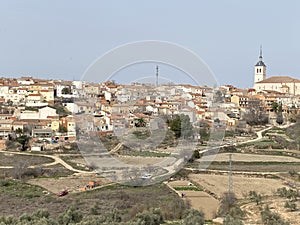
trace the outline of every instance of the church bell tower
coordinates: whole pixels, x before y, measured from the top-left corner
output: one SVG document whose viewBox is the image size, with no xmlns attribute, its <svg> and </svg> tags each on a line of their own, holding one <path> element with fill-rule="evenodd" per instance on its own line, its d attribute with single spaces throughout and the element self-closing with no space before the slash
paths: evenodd
<svg viewBox="0 0 300 225">
<path fill-rule="evenodd" d="M 264 62 L 263 63 L 262 50 L 262 45 L 260 48 L 260 53 L 259 60 L 255 66 L 255 73 L 254 82 L 256 83 L 265 79 L 266 79 L 266 66 Z"/>
</svg>

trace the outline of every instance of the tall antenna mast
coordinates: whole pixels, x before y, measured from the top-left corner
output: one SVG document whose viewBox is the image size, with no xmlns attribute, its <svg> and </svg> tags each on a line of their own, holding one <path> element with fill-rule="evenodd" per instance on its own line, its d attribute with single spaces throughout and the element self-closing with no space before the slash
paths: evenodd
<svg viewBox="0 0 300 225">
<path fill-rule="evenodd" d="M 232 173 L 232 154 L 229 154 L 229 173 L 228 188 L 228 193 L 233 193 L 233 188 Z"/>
<path fill-rule="evenodd" d="M 158 87 L 158 73 L 159 71 L 158 66 L 156 66 L 156 87 Z"/>
</svg>

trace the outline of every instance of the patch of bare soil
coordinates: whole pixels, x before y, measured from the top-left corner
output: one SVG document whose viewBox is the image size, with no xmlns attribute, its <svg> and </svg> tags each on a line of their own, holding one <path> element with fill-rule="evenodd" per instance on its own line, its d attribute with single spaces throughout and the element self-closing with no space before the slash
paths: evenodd
<svg viewBox="0 0 300 225">
<path fill-rule="evenodd" d="M 79 189 L 86 186 L 90 181 L 99 181 L 101 185 L 105 185 L 111 182 L 107 179 L 103 178 L 93 174 L 75 174 L 67 177 L 51 178 L 44 178 L 32 179 L 28 181 L 28 183 L 42 187 L 53 193 L 57 193 L 60 191 L 65 189 L 72 193 L 72 192 L 76 192 L 80 191 Z"/>
<path fill-rule="evenodd" d="M 18 181 L 10 180 L 0 180 L 0 216 L 19 216 L 25 213 L 31 213 L 37 210 L 42 209 L 46 210 L 50 213 L 50 217 L 55 218 L 66 210 L 70 206 L 77 208 L 83 215 L 93 215 L 96 209 L 97 215 L 110 215 L 114 210 L 118 211 L 123 221 L 128 221 L 138 213 L 150 208 L 160 208 L 164 217 L 167 220 L 177 220 L 181 218 L 186 208 L 186 206 L 180 197 L 163 184 L 159 184 L 143 187 L 133 187 L 116 184 L 94 189 L 90 191 L 85 191 L 67 195 L 62 197 L 58 197 L 52 193 L 48 193 L 42 188 Z M 47 182 L 47 185 L 57 185 L 54 183 Z M 83 185 L 87 180 L 82 179 L 81 180 Z M 73 182 L 70 178 L 64 182 Z"/>
<path fill-rule="evenodd" d="M 136 165 L 152 165 L 163 161 L 165 159 L 161 157 L 151 157 L 133 156 L 119 156 L 118 159 L 123 162 L 127 164 Z"/>
<path fill-rule="evenodd" d="M 186 197 L 186 199 L 190 200 L 191 206 L 193 208 L 204 212 L 206 220 L 207 219 L 212 219 L 216 217 L 216 215 L 219 205 L 219 201 L 215 199 L 204 191 L 183 191 Z"/>
<path fill-rule="evenodd" d="M 282 187 L 286 187 L 281 180 L 277 179 L 265 178 L 249 177 L 234 175 L 233 178 L 233 189 L 237 197 L 237 198 L 241 199 L 251 191 L 255 191 L 264 195 L 273 195 L 277 189 Z M 200 174 L 190 174 L 189 179 L 215 194 L 220 197 L 223 193 L 228 191 L 228 175 Z"/>
<path fill-rule="evenodd" d="M 219 201 L 207 193 L 203 191 L 202 191 L 201 191 L 181 190 L 183 191 L 177 191 L 179 195 L 184 194 L 184 199 L 186 199 L 190 201 L 191 207 L 200 211 L 203 211 L 205 215 L 205 219 L 210 220 L 214 219 L 216 216 L 217 211 L 219 206 Z M 190 182 L 189 181 L 181 180 L 177 180 L 175 181 L 169 182 L 168 185 L 174 188 L 175 187 L 191 187 L 194 185 L 190 186 Z"/>
<path fill-rule="evenodd" d="M 38 165 L 51 163 L 55 161 L 54 160 L 49 158 L 40 156 L 23 155 L 13 154 L 8 152 L 6 153 L 0 153 L 0 166 L 14 166 L 18 163 L 23 162 L 21 163 L 26 163 L 26 165 L 30 166 L 34 166 Z"/>
<path fill-rule="evenodd" d="M 251 154 L 231 153 L 233 162 L 237 161 L 248 162 L 300 162 L 300 159 L 291 157 L 283 156 L 266 155 L 252 154 Z M 222 154 L 217 154 L 213 160 L 214 161 L 221 162 L 225 161 L 228 162 L 229 160 L 229 153 L 220 153 Z M 209 157 L 208 156 L 204 156 L 199 160 L 197 161 L 206 161 L 206 159 L 210 161 Z"/>
<path fill-rule="evenodd" d="M 273 196 L 263 201 L 263 205 L 265 204 L 269 204 L 269 207 L 272 212 L 275 212 L 279 214 L 284 220 L 289 222 L 292 225 L 296 225 L 300 224 L 300 212 L 299 210 L 293 211 L 291 211 L 285 208 L 284 207 L 286 200 L 277 196 Z M 244 219 L 245 224 L 262 224 L 259 207 L 256 203 L 252 202 L 254 203 L 250 203 L 243 205 L 241 208 L 246 212 L 245 221 Z M 300 205 L 299 202 L 297 202 L 297 206 L 299 209 Z"/>
</svg>

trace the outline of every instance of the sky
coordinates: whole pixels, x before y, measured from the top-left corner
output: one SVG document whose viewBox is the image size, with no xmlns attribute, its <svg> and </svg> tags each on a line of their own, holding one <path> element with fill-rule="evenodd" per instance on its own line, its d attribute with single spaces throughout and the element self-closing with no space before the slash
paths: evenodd
<svg viewBox="0 0 300 225">
<path fill-rule="evenodd" d="M 264 61 L 267 66 L 267 77 L 278 75 L 285 75 L 300 79 L 300 28 L 300 1 L 296 0 L 279 1 L 273 0 L 251 0 L 246 1 L 234 0 L 212 0 L 208 1 L 196 0 L 185 1 L 173 0 L 158 0 L 144 1 L 138 0 L 122 1 L 112 0 L 108 1 L 96 0 L 79 1 L 75 0 L 5 0 L 0 0 L 0 76 L 7 77 L 29 76 L 53 79 L 80 80 L 87 69 L 98 58 L 118 46 L 133 42 L 147 40 L 156 40 L 174 43 L 191 50 L 203 60 L 214 74 L 219 84 L 230 84 L 240 87 L 253 87 L 254 65 L 258 60 L 260 44 L 263 46 Z M 155 63 L 152 65 L 138 66 L 129 70 L 119 71 L 120 82 L 132 81 L 138 78 L 155 74 Z M 166 65 L 161 65 L 161 73 L 166 77 L 179 83 L 189 83 L 191 79 L 179 76 L 179 71 Z"/>
</svg>

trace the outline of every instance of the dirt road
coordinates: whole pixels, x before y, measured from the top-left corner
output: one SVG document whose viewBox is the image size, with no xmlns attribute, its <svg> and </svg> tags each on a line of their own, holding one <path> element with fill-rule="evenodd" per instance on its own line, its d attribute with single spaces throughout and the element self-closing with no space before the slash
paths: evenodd
<svg viewBox="0 0 300 225">
<path fill-rule="evenodd" d="M 27 155 L 32 156 L 37 156 L 50 158 L 54 160 L 54 162 L 50 163 L 42 164 L 39 166 L 51 166 L 56 164 L 60 164 L 66 168 L 67 169 L 76 173 L 92 174 L 96 173 L 95 172 L 79 170 L 74 168 L 70 165 L 64 161 L 58 156 L 60 155 L 51 155 L 39 154 L 27 152 L 8 152 L 11 154 Z M 0 150 L 0 152 L 5 153 L 7 153 L 7 151 L 4 151 Z M 2 168 L 1 166 L 0 168 Z"/>
</svg>

